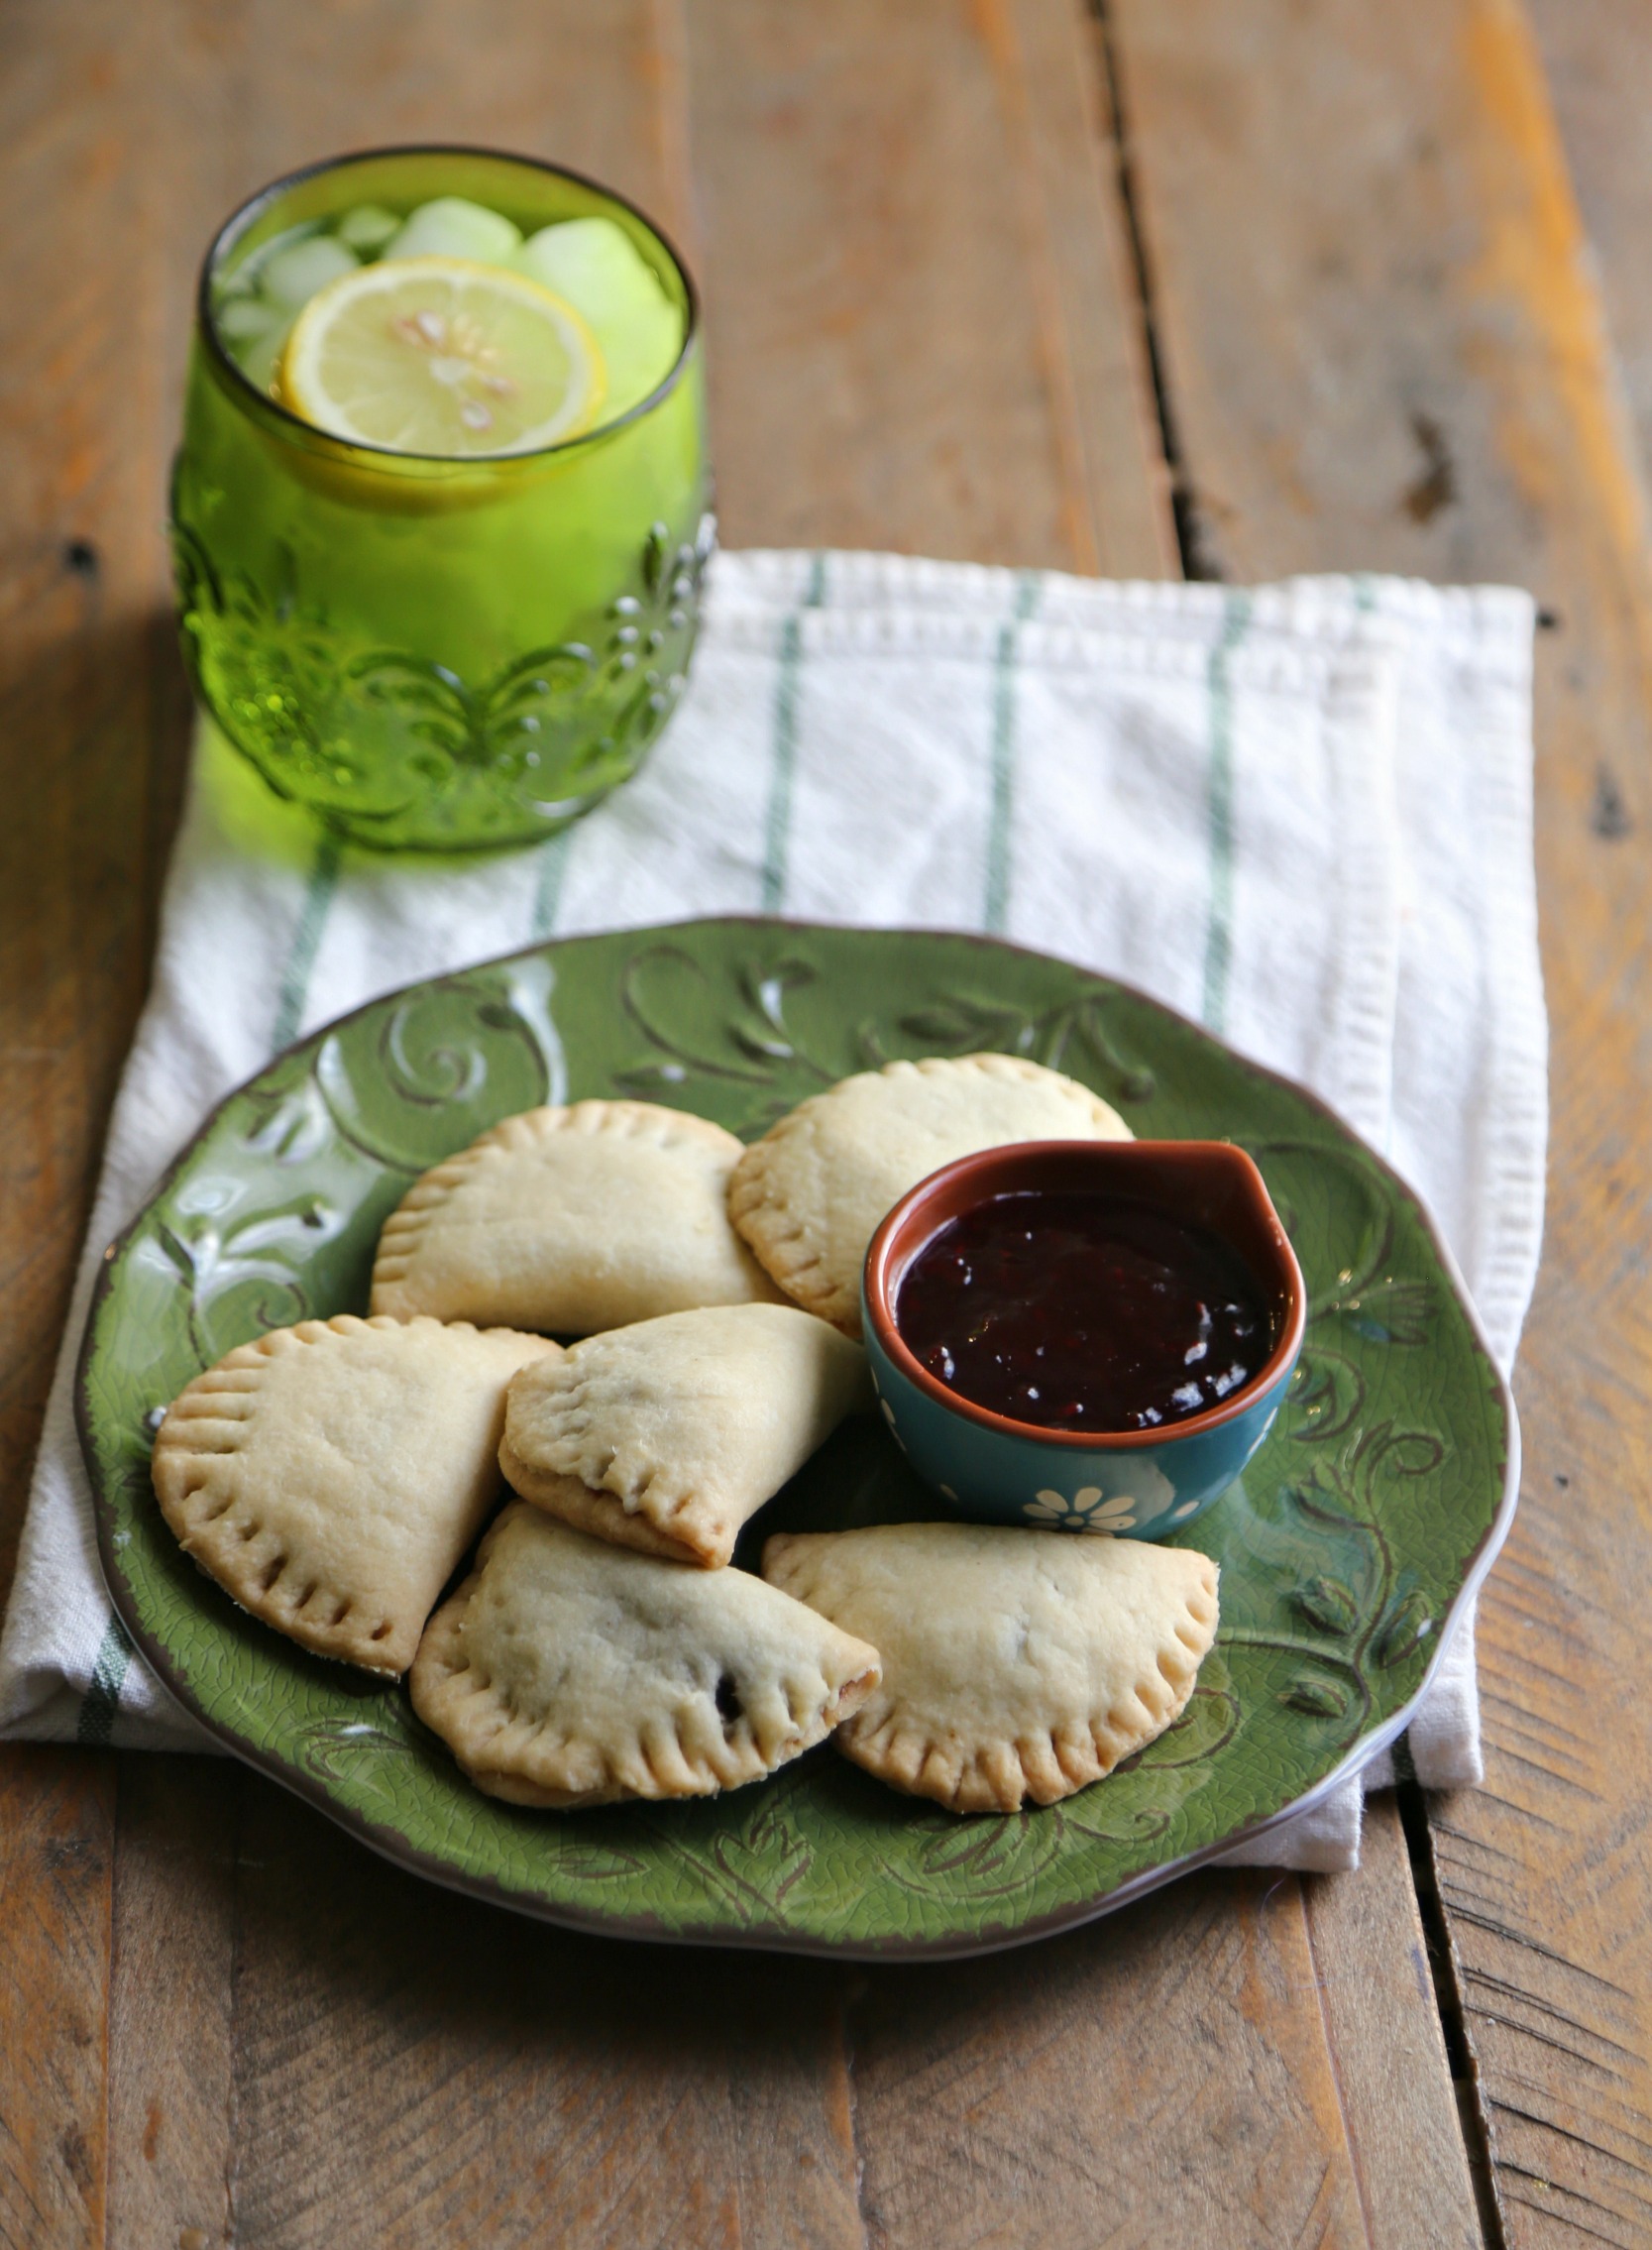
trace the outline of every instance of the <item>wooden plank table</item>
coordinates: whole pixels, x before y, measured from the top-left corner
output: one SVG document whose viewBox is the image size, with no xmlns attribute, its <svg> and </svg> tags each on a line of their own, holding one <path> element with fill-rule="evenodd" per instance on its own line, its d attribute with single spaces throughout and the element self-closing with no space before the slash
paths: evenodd
<svg viewBox="0 0 1652 2250">
<path fill-rule="evenodd" d="M 259 1778 L 219 1762 L 30 1746 L 0 1750 L 0 2245 L 1629 2245 L 1652 2239 L 1647 1706 L 1631 1699 L 1649 1565 L 1646 1289 L 1652 585 L 1635 408 L 1647 428 L 1652 318 L 1640 254 L 1652 43 L 1624 0 L 900 0 L 354 1 L 321 11 L 256 0 L 12 0 L 0 61 L 9 285 L 0 300 L 0 661 L 9 817 L 0 828 L 0 1585 L 5 1580 L 112 1088 L 142 995 L 189 722 L 167 615 L 163 513 L 195 260 L 215 220 L 269 175 L 371 141 L 469 138 L 560 157 L 629 190 L 684 239 L 706 281 L 722 533 L 729 544 L 865 545 L 1116 574 L 1257 576 L 1354 565 L 1529 584 L 1547 608 L 1539 670 L 1539 872 L 1557 1064 L 1550 1246 L 1517 1380 L 1528 1444 L 1522 1517 L 1482 1606 L 1488 1786 L 1455 1801 L 1377 1800 L 1357 1878 L 1207 1874 L 1037 1949 L 974 1964 L 893 1969 L 635 1949 L 544 1930 L 417 1884 Z M 1629 359 L 1621 386 L 1544 74 L 1547 53 Z"/>
</svg>

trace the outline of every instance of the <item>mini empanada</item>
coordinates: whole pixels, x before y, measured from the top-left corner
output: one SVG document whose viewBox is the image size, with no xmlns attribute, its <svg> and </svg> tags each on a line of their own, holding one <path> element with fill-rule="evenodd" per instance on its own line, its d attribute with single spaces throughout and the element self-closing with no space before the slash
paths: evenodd
<svg viewBox="0 0 1652 2250">
<path fill-rule="evenodd" d="M 705 1572 L 621 1550 L 518 1503 L 506 1509 L 484 1540 L 478 1569 L 431 1620 L 411 1672 L 414 1710 L 452 1748 L 463 1770 L 482 1790 L 522 1805 L 568 1808 L 638 1798 L 700 1797 L 761 1778 L 816 1744 L 860 1705 L 879 1679 L 878 1652 L 743 1570 Z"/>
<path fill-rule="evenodd" d="M 740 1156 L 729 1184 L 729 1214 L 767 1271 L 792 1298 L 854 1337 L 860 1335 L 860 1273 L 872 1235 L 889 1209 L 910 1187 L 954 1159 L 986 1148 L 1032 1140 L 1132 1138 L 1127 1126 L 1105 1102 L 1069 1077 L 1019 1058 L 987 1054 L 897 1063 L 847 1078 L 799 1104 Z"/>
<path fill-rule="evenodd" d="M 791 1305 L 751 1304 L 683 1311 L 588 1338 L 560 1357 L 521 1370 L 509 1387 L 499 1464 L 515 1492 L 577 1527 L 641 1551 L 715 1568 L 728 1563 L 739 1527 L 796 1472 L 853 1406 L 872 1402 L 864 1354 L 828 1324 Z"/>
<path fill-rule="evenodd" d="M 234 1350 L 187 1386 L 168 1409 L 156 1440 L 151 1473 L 163 1513 L 188 1554 L 245 1609 L 311 1649 L 397 1677 L 411 1661 L 430 1610 L 500 1488 L 497 1455 L 507 1381 L 524 1362 L 560 1351 L 543 1337 L 418 1320 L 342 1316 L 274 1331 Z"/>
<path fill-rule="evenodd" d="M 1217 1627 L 1217 1565 L 1201 1553 L 1150 1543 L 1004 1527 L 910 1522 L 828 1534 L 776 1534 L 764 1547 L 764 1577 L 880 1649 L 883 1681 L 836 1739 L 844 1753 L 878 1778 L 961 1812 L 1015 1811 L 1026 1797 L 1048 1805 L 1088 1785 L 1168 1727 L 1184 1708 Z"/>
<path fill-rule="evenodd" d="M 579 1336 L 696 1305 L 779 1300 L 780 1295 L 728 1222 L 725 1188 L 742 1146 L 730 1133 L 697 1116 L 639 1102 L 589 1100 L 512 1116 L 417 1181 L 383 1229 L 373 1278 L 372 1310 L 405 1319 L 419 1312 Z"/>
</svg>

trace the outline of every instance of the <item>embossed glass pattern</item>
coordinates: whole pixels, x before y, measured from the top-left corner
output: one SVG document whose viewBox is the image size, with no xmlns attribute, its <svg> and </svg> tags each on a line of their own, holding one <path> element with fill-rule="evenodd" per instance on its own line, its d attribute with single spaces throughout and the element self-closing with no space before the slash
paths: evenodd
<svg viewBox="0 0 1652 2250">
<path fill-rule="evenodd" d="M 409 150 L 346 159 L 275 183 L 229 220 L 206 259 L 172 499 L 172 526 L 182 643 L 200 697 L 223 731 L 279 794 L 307 806 L 337 835 L 369 847 L 455 850 L 528 842 L 553 833 L 634 772 L 684 689 L 711 536 L 702 356 L 694 285 L 668 243 L 626 203 L 571 173 L 529 162 L 463 150 Z M 566 218 L 604 216 L 623 228 L 684 319 L 683 355 L 656 392 L 609 425 L 536 453 L 460 462 L 344 443 L 299 420 L 239 371 L 212 326 L 213 285 L 281 230 L 366 203 L 400 212 L 443 195 L 462 195 L 507 215 L 526 232 Z"/>
</svg>

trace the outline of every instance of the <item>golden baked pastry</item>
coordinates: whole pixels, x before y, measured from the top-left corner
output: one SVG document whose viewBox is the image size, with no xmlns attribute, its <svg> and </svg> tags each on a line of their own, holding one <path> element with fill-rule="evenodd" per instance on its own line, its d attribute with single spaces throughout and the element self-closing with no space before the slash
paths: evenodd
<svg viewBox="0 0 1652 2250">
<path fill-rule="evenodd" d="M 497 1457 L 507 1380 L 526 1361 L 559 1355 L 559 1347 L 540 1337 L 461 1325 L 344 1316 L 278 1329 L 234 1350 L 185 1388 L 169 1408 L 157 1436 L 151 1474 L 164 1516 L 189 1555 L 244 1608 L 307 1647 L 381 1673 L 399 1675 L 409 1666 L 431 1608 L 501 1488 Z"/>
<path fill-rule="evenodd" d="M 725 1189 L 742 1145 L 717 1125 L 693 1115 L 639 1102 L 589 1100 L 510 1117 L 416 1181 L 383 1229 L 373 1276 L 372 1310 L 405 1319 L 417 1313 L 581 1336 L 690 1306 L 781 1299 L 728 1221 Z"/>
<path fill-rule="evenodd" d="M 862 1350 L 825 1322 L 790 1305 L 750 1304 L 682 1311 L 585 1339 L 561 1356 L 523 1368 L 508 1391 L 499 1464 L 515 1492 L 576 1527 L 641 1551 L 715 1568 L 727 1564 L 740 1526 L 788 1481 L 853 1406 L 872 1403 Z"/>
<path fill-rule="evenodd" d="M 880 1779 L 960 1812 L 1016 1810 L 1026 1798 L 1048 1805 L 1094 1782 L 1168 1727 L 1184 1708 L 1217 1628 L 1217 1565 L 1197 1552 L 1145 1542 L 961 1523 L 911 1523 L 825 1534 L 777 1534 L 765 1543 L 765 1578 L 880 1650 L 883 1680 L 836 1738 L 842 1752 Z"/>
<path fill-rule="evenodd" d="M 818 1743 L 862 1702 L 879 1677 L 877 1651 L 744 1571 L 696 1571 L 596 1540 L 518 1502 L 505 1510 L 484 1540 L 478 1569 L 431 1620 L 410 1676 L 413 1708 L 450 1746 L 470 1779 L 490 1794 L 527 1805 L 568 1809 L 637 1798 L 695 1798 L 759 1779 Z"/>
</svg>

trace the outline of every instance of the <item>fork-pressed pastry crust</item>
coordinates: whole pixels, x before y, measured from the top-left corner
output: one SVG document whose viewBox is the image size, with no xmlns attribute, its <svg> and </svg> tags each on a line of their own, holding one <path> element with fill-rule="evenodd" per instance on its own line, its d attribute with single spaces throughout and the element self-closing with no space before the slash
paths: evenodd
<svg viewBox="0 0 1652 2250">
<path fill-rule="evenodd" d="M 818 1743 L 860 1705 L 879 1677 L 877 1651 L 744 1571 L 701 1571 L 623 1551 L 517 1503 L 505 1509 L 483 1542 L 478 1568 L 429 1623 L 409 1679 L 414 1709 L 450 1746 L 468 1777 L 488 1793 L 527 1806 L 573 1808 L 634 1798 L 700 1797 L 759 1779 Z"/>
<path fill-rule="evenodd" d="M 497 1455 L 507 1380 L 526 1361 L 560 1353 L 544 1338 L 419 1318 L 409 1322 L 343 1315 L 275 1331 L 235 1349 L 186 1387 L 166 1412 L 153 1450 L 152 1477 L 163 1514 L 187 1553 L 244 1608 L 308 1648 L 396 1677 L 410 1664 L 430 1610 L 500 1489 Z"/>
<path fill-rule="evenodd" d="M 984 1148 L 1033 1140 L 1132 1138 L 1128 1128 L 1107 1103 L 1072 1079 L 1021 1058 L 987 1054 L 898 1062 L 848 1078 L 801 1103 L 741 1155 L 729 1182 L 730 1218 L 787 1295 L 855 1338 L 860 1334 L 859 1284 L 866 1251 L 878 1224 L 903 1193 L 943 1165 Z"/>
<path fill-rule="evenodd" d="M 642 1102 L 590 1100 L 513 1115 L 417 1181 L 384 1226 L 373 1275 L 372 1310 L 402 1318 L 421 1313 L 580 1336 L 695 1305 L 780 1300 L 780 1294 L 734 1231 L 727 1216 L 726 1185 L 742 1145 L 708 1119 Z"/>
<path fill-rule="evenodd" d="M 832 1327 L 793 1305 L 753 1304 L 688 1310 L 585 1339 L 562 1356 L 521 1370 L 509 1388 L 499 1464 L 516 1492 L 564 1520 L 616 1543 L 713 1568 L 727 1564 L 739 1528 L 800 1467 L 852 1407 L 872 1403 L 864 1354 Z"/>
<path fill-rule="evenodd" d="M 845 1755 L 891 1785 L 961 1812 L 1017 1810 L 1026 1798 L 1047 1805 L 1093 1783 L 1167 1728 L 1185 1707 L 1218 1627 L 1217 1565 L 1197 1552 L 1144 1542 L 1006 1527 L 932 1523 L 889 1525 L 839 1533 L 774 1535 L 765 1545 L 762 1568 L 768 1580 L 880 1649 L 883 1679 L 835 1739 Z"/>
</svg>

